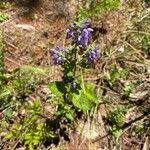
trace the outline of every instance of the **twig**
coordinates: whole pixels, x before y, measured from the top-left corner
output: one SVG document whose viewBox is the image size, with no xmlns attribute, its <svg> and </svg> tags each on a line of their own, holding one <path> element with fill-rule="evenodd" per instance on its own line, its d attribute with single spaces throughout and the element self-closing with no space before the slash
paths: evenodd
<svg viewBox="0 0 150 150">
<path fill-rule="evenodd" d="M 19 48 L 5 40 L 6 44 L 15 49 L 15 50 L 19 50 L 17 49 Z"/>
<path fill-rule="evenodd" d="M 136 53 L 141 56 L 141 57 L 145 62 L 145 59 L 141 54 L 138 49 L 137 49 L 129 43 L 127 41 L 126 43 L 127 45 L 135 51 L 135 53 Z"/>
<path fill-rule="evenodd" d="M 21 67 L 21 64 L 18 63 L 7 57 L 4 58 L 11 62 L 17 65 L 17 66 Z"/>
<path fill-rule="evenodd" d="M 17 146 L 20 141 L 19 139 L 12 148 L 11 150 L 15 150 Z"/>
</svg>

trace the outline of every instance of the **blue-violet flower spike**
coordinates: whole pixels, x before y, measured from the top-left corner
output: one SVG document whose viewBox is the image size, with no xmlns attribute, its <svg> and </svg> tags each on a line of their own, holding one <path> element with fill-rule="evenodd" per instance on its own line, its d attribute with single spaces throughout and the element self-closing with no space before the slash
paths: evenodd
<svg viewBox="0 0 150 150">
<path fill-rule="evenodd" d="M 83 28 L 87 28 L 90 24 L 90 20 L 87 20 L 87 19 L 83 21 Z"/>
<path fill-rule="evenodd" d="M 66 32 L 66 39 L 70 39 L 71 38 L 73 34 L 71 30 L 69 29 L 67 29 Z"/>
<path fill-rule="evenodd" d="M 53 48 L 50 50 L 53 61 L 57 64 L 60 65 L 64 62 L 64 59 L 66 52 L 64 48 L 56 47 L 54 48 Z"/>
<path fill-rule="evenodd" d="M 89 64 L 93 62 L 93 60 L 97 58 L 97 50 L 99 49 L 95 48 L 87 52 L 86 56 L 87 58 L 87 63 Z"/>
</svg>

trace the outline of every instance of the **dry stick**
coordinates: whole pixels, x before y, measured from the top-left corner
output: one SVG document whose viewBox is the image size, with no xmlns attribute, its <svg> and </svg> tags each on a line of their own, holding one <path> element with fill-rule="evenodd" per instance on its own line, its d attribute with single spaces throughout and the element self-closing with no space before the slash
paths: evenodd
<svg viewBox="0 0 150 150">
<path fill-rule="evenodd" d="M 85 127 L 85 123 L 87 122 L 84 121 L 83 127 L 82 127 L 79 138 L 78 143 L 78 147 L 80 148 L 86 140 L 86 138 L 83 139 L 81 143 L 80 141 L 81 139 L 82 134 L 83 136 L 83 131 Z M 80 145 L 79 143 L 80 142 Z"/>
<path fill-rule="evenodd" d="M 126 43 L 127 45 L 134 50 L 136 54 L 140 55 L 143 60 L 145 61 L 146 60 L 145 57 L 142 56 L 138 49 L 137 49 L 129 43 L 127 41 Z"/>
<path fill-rule="evenodd" d="M 19 66 L 20 68 L 21 66 L 22 65 L 18 63 L 7 57 L 5 57 L 7 60 Z"/>
<path fill-rule="evenodd" d="M 143 145 L 143 146 L 142 150 L 148 150 L 148 136 L 147 136 Z"/>
<path fill-rule="evenodd" d="M 88 135 L 90 136 L 88 142 L 88 149 L 91 150 L 91 144 L 90 146 L 91 141 L 90 138 L 91 140 L 90 131 L 90 127 L 91 129 L 90 124 L 90 116 L 88 112 Z"/>
<path fill-rule="evenodd" d="M 142 115 L 137 118 L 133 120 L 126 124 L 128 124 L 128 126 L 127 126 L 124 124 L 126 127 L 123 128 L 123 131 L 120 135 L 120 137 L 119 136 L 118 141 L 121 136 L 122 135 L 124 134 L 122 133 L 124 133 L 130 128 L 132 124 L 138 121 L 142 120 L 146 118 L 147 117 Z"/>
<path fill-rule="evenodd" d="M 6 39 L 5 41 L 6 45 L 7 45 L 11 47 L 16 50 L 20 49 L 11 43 L 9 43 Z M 10 54 L 14 56 L 14 57 L 23 61 L 26 61 L 20 57 L 16 56 L 17 55 L 9 50 L 7 50 Z M 10 37 L 10 36 L 6 34 L 4 35 L 7 36 L 9 39 Z"/>
<path fill-rule="evenodd" d="M 76 146 L 76 149 L 78 149 L 78 147 L 81 147 L 86 140 L 86 138 L 83 139 L 82 141 L 81 140 L 82 137 L 81 137 L 83 135 L 83 132 L 85 127 L 85 123 L 87 123 L 84 121 L 83 126 L 81 127 L 81 131 L 79 132 L 79 138 L 78 138 L 77 146 Z M 79 125 L 78 123 L 77 125 Z M 80 141 L 81 141 L 81 142 Z M 80 143 L 79 143 L 80 142 Z"/>
<path fill-rule="evenodd" d="M 15 49 L 15 50 L 19 50 L 17 49 L 19 48 L 14 45 L 5 40 L 6 44 L 11 47 Z"/>
<path fill-rule="evenodd" d="M 11 150 L 15 150 L 17 146 L 20 141 L 19 139 L 12 148 Z"/>
</svg>

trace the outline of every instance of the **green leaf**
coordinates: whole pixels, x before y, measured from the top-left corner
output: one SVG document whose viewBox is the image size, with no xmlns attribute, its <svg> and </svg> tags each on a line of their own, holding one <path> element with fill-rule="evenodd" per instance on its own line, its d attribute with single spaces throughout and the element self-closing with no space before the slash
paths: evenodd
<svg viewBox="0 0 150 150">
<path fill-rule="evenodd" d="M 5 97 L 10 95 L 11 93 L 12 92 L 8 89 L 6 89 L 1 92 L 3 93 L 0 93 L 0 99 L 4 98 Z"/>
<path fill-rule="evenodd" d="M 13 133 L 11 132 L 7 133 L 4 137 L 5 139 L 9 139 L 13 137 Z"/>
<path fill-rule="evenodd" d="M 39 99 L 36 99 L 31 106 L 28 105 L 27 107 L 27 110 L 30 114 L 39 114 L 40 113 L 40 100 Z M 34 117 L 36 117 L 36 116 L 31 117 L 34 119 Z M 31 121 L 31 118 L 30 118 L 30 121 Z M 35 119 L 36 119 L 36 118 Z"/>
<path fill-rule="evenodd" d="M 29 150 L 34 150 L 34 147 L 32 143 L 30 143 L 29 146 Z"/>
<path fill-rule="evenodd" d="M 24 139 L 27 141 L 30 139 L 31 139 L 31 133 L 26 133 Z M 27 142 L 27 143 L 28 143 L 29 142 Z"/>
<path fill-rule="evenodd" d="M 73 114 L 71 112 L 67 112 L 65 115 L 67 119 L 71 120 L 72 122 L 74 119 Z"/>
<path fill-rule="evenodd" d="M 116 79 L 120 77 L 120 73 L 117 68 L 114 68 L 111 73 L 111 80 L 112 82 Z"/>
<path fill-rule="evenodd" d="M 82 83 L 81 85 L 81 89 L 76 92 L 72 93 L 72 102 L 74 106 L 84 111 L 88 111 L 89 110 L 96 104 L 98 99 L 96 95 L 94 93 L 94 84 L 90 83 Z"/>
<path fill-rule="evenodd" d="M 18 131 L 19 130 L 19 126 L 18 123 L 15 123 L 15 125 L 14 123 L 12 127 L 13 131 Z"/>
<path fill-rule="evenodd" d="M 11 108 L 9 109 L 5 109 L 7 110 L 3 112 L 4 116 L 8 118 L 9 119 L 12 117 L 13 113 L 12 109 Z"/>
<path fill-rule="evenodd" d="M 59 96 L 63 96 L 64 92 L 65 94 L 66 92 L 65 84 L 63 82 L 59 81 L 54 81 L 56 82 L 52 82 L 48 84 L 48 87 L 51 92 L 55 95 L 59 97 Z"/>
<path fill-rule="evenodd" d="M 38 99 L 36 99 L 33 104 L 34 109 L 37 110 L 40 108 L 40 100 Z"/>
<path fill-rule="evenodd" d="M 38 136 L 34 136 L 34 138 L 32 142 L 34 145 L 38 145 L 40 141 L 40 137 Z"/>
<path fill-rule="evenodd" d="M 72 102 L 74 106 L 84 111 L 90 110 L 92 106 L 92 104 L 88 98 L 84 93 L 80 91 L 79 95 L 74 93 L 73 94 Z"/>
<path fill-rule="evenodd" d="M 95 1 L 93 0 L 92 5 L 92 7 L 88 10 L 83 6 L 84 7 L 80 7 L 79 12 L 78 18 L 81 20 L 81 19 L 91 17 L 89 16 L 94 16 L 98 14 L 108 10 L 112 10 L 118 8 L 119 6 L 120 1 L 118 0 L 101 0 Z"/>
<path fill-rule="evenodd" d="M 0 12 L 0 22 L 2 22 L 8 19 L 9 17 L 9 15 L 8 14 L 4 12 Z"/>
<path fill-rule="evenodd" d="M 84 93 L 90 100 L 95 101 L 98 99 L 96 95 L 94 93 L 94 84 L 90 83 L 86 83 L 85 86 L 85 93 Z"/>
</svg>

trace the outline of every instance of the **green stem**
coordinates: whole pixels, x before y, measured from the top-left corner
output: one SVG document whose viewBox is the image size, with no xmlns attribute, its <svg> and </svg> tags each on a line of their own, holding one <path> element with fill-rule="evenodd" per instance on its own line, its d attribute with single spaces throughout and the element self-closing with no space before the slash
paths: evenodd
<svg viewBox="0 0 150 150">
<path fill-rule="evenodd" d="M 75 64 L 73 72 L 73 76 L 75 77 L 76 75 L 77 63 L 77 48 L 76 47 L 73 49 L 74 53 L 74 58 Z"/>
<path fill-rule="evenodd" d="M 85 91 L 85 89 L 84 78 L 82 68 L 81 71 L 81 75 L 82 87 L 85 94 L 86 89 Z"/>
</svg>

